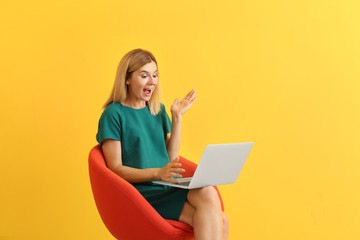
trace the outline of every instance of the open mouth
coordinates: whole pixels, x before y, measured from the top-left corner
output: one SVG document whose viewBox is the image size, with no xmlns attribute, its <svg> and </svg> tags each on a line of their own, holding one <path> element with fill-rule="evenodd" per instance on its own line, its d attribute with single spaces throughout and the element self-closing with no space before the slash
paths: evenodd
<svg viewBox="0 0 360 240">
<path fill-rule="evenodd" d="M 152 89 L 145 88 L 143 91 L 146 96 L 150 96 L 152 92 Z"/>
</svg>

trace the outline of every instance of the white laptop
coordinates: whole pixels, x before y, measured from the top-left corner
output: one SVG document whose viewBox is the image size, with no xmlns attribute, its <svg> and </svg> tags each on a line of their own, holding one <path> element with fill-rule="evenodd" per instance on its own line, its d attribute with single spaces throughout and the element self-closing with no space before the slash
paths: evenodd
<svg viewBox="0 0 360 240">
<path fill-rule="evenodd" d="M 180 183 L 175 183 L 157 180 L 152 182 L 157 184 L 161 184 L 180 188 L 189 189 L 228 184 L 235 183 L 254 143 L 252 142 L 247 142 L 243 143 L 219 144 L 206 146 L 204 152 L 193 176 L 189 178 L 176 178 Z"/>
</svg>

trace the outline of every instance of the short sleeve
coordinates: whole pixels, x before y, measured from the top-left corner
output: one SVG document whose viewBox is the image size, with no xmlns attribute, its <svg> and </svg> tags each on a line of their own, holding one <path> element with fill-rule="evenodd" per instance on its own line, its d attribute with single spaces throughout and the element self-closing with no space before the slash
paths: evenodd
<svg viewBox="0 0 360 240">
<path fill-rule="evenodd" d="M 164 105 L 162 103 L 161 108 L 161 113 L 163 125 L 164 133 L 166 134 L 171 133 L 171 128 L 172 124 L 170 119 L 167 113 Z"/>
<path fill-rule="evenodd" d="M 112 139 L 116 140 L 121 141 L 121 124 L 120 115 L 118 111 L 116 111 L 114 107 L 108 106 L 103 112 L 99 121 L 98 127 L 98 131 L 96 137 L 96 139 L 100 145 L 101 147 L 103 140 L 108 139 Z"/>
</svg>

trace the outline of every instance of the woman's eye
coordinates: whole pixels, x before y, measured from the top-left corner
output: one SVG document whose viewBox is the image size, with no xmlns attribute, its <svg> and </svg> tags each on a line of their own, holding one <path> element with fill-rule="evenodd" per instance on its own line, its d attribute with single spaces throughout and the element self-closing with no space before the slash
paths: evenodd
<svg viewBox="0 0 360 240">
<path fill-rule="evenodd" d="M 143 75 L 142 78 L 146 78 L 147 76 L 148 75 Z"/>
<path fill-rule="evenodd" d="M 153 75 L 153 78 L 157 78 L 157 75 Z"/>
</svg>

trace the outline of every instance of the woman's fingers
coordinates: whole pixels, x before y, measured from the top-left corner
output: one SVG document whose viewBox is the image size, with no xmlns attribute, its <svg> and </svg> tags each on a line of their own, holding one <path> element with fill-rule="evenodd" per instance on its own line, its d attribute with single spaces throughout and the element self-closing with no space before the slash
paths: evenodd
<svg viewBox="0 0 360 240">
<path fill-rule="evenodd" d="M 174 168 L 172 172 L 184 173 L 185 171 L 185 169 L 181 168 Z"/>
<path fill-rule="evenodd" d="M 175 167 L 170 167 L 169 170 L 171 172 L 175 172 L 184 173 L 185 171 L 185 169 L 184 168 L 180 168 L 180 166 L 177 167 L 173 166 Z"/>
<path fill-rule="evenodd" d="M 196 92 L 195 91 L 195 90 L 191 91 L 184 99 L 186 101 L 183 101 L 185 111 L 187 111 L 192 105 L 195 101 L 196 101 L 197 97 L 194 97 Z"/>
<path fill-rule="evenodd" d="M 197 97 L 194 97 L 190 102 L 191 105 L 196 101 Z"/>
<path fill-rule="evenodd" d="M 170 178 L 175 177 L 182 178 L 182 175 L 178 173 L 174 172 L 172 172 L 168 174 L 166 178 Z"/>
<path fill-rule="evenodd" d="M 189 101 L 193 99 L 196 92 L 195 89 L 191 90 L 184 98 L 184 100 Z"/>
<path fill-rule="evenodd" d="M 191 98 L 192 98 L 196 91 L 194 90 L 196 89 L 192 89 L 186 96 L 186 97 Z"/>
<path fill-rule="evenodd" d="M 196 92 L 194 88 L 193 90 L 192 90 L 183 98 L 181 102 L 187 101 L 191 101 L 193 99 Z"/>
<path fill-rule="evenodd" d="M 180 99 L 176 98 L 173 104 L 176 104 L 180 101 L 178 100 Z"/>
<path fill-rule="evenodd" d="M 197 98 L 196 97 L 194 98 L 190 101 L 189 101 L 187 105 L 187 109 L 189 109 L 193 104 L 196 100 Z"/>
<path fill-rule="evenodd" d="M 168 181 L 176 183 L 178 183 L 178 180 L 172 177 L 182 178 L 182 175 L 174 173 L 172 173 L 170 177 L 169 176 Z"/>
<path fill-rule="evenodd" d="M 189 99 L 193 99 L 195 95 L 196 92 L 194 88 L 193 90 L 189 92 Z"/>
<path fill-rule="evenodd" d="M 173 172 L 181 172 L 181 173 L 185 172 L 185 169 L 181 168 L 182 164 L 178 162 L 179 160 L 178 156 L 177 158 L 173 160 L 173 161 L 169 163 L 170 171 Z"/>
<path fill-rule="evenodd" d="M 177 162 L 179 161 L 179 157 L 177 157 L 169 163 L 164 168 L 164 174 L 162 180 L 166 181 L 173 182 L 177 183 L 179 181 L 172 177 L 182 178 L 181 172 L 182 173 L 186 172 L 185 171 L 185 169 L 181 168 L 181 163 Z"/>
<path fill-rule="evenodd" d="M 176 174 L 178 175 L 171 176 L 168 178 L 164 179 L 164 181 L 175 182 L 173 183 L 178 183 L 178 180 L 175 178 L 172 177 L 182 178 L 182 175 Z"/>
<path fill-rule="evenodd" d="M 178 98 L 177 97 L 171 107 L 171 111 L 173 115 L 181 116 L 182 115 L 189 109 L 196 100 L 197 99 L 195 96 L 196 92 L 195 89 L 191 90 L 180 102 Z"/>
<path fill-rule="evenodd" d="M 178 180 L 171 177 L 171 179 L 170 177 L 167 181 L 175 183 L 178 183 Z"/>
<path fill-rule="evenodd" d="M 183 178 L 182 177 L 182 175 L 177 173 L 174 173 L 174 172 L 170 175 L 173 177 Z"/>
</svg>

